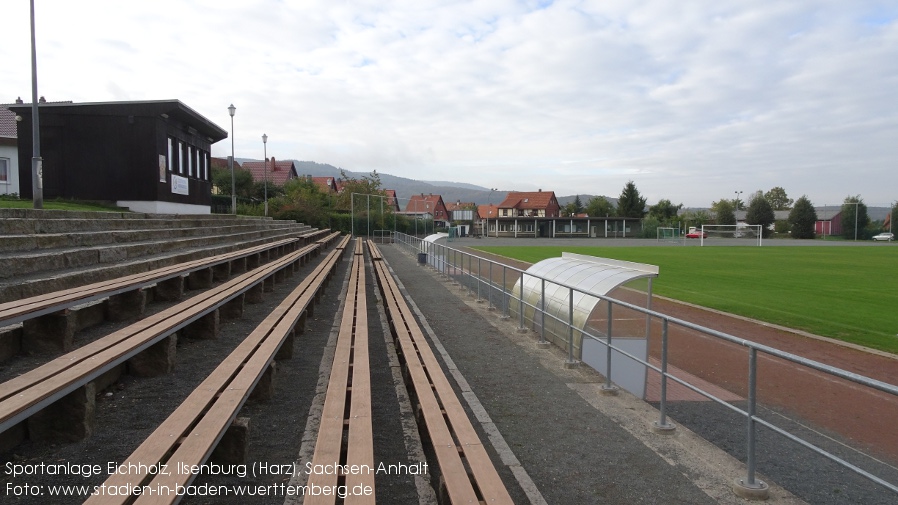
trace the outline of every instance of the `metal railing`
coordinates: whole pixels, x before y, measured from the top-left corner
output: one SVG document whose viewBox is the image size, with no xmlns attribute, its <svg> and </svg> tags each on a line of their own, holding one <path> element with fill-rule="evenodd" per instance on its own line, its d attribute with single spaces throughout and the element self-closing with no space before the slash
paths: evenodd
<svg viewBox="0 0 898 505">
<path fill-rule="evenodd" d="M 766 490 L 766 484 L 756 478 L 757 464 L 757 441 L 758 427 L 762 426 L 898 494 L 898 485 L 887 481 L 787 430 L 758 415 L 758 368 L 759 354 L 792 363 L 808 369 L 886 394 L 888 399 L 898 399 L 898 386 L 864 376 L 681 319 L 608 296 L 592 294 L 578 288 L 529 274 L 523 270 L 463 251 L 403 234 L 397 233 L 393 241 L 427 255 L 426 263 L 445 277 L 454 279 L 481 302 L 484 289 L 489 307 L 495 311 L 494 297 L 502 309 L 501 317 L 510 319 L 509 308 L 512 303 L 518 304 L 518 331 L 529 331 L 525 324 L 525 308 L 533 311 L 532 324 L 539 317 L 539 343 L 546 343 L 544 322 L 547 317 L 568 326 L 567 337 L 568 362 L 574 362 L 574 333 L 593 340 L 606 348 L 606 383 L 602 389 L 614 388 L 611 357 L 613 351 L 660 374 L 661 390 L 659 405 L 659 419 L 653 424 L 660 432 L 675 428 L 668 421 L 668 381 L 672 381 L 721 405 L 744 418 L 746 423 L 746 476 L 738 482 L 749 492 Z M 669 372 L 669 339 L 671 325 L 744 348 L 747 353 L 746 409 L 741 408 Z M 661 322 L 660 365 L 655 365 L 612 344 L 614 307 L 635 311 Z M 563 320 L 546 311 L 545 302 L 546 283 L 551 283 L 569 290 L 571 301 L 575 292 L 597 298 L 607 304 L 607 327 L 603 336 L 588 327 L 574 329 L 573 302 L 569 307 L 568 320 Z M 523 287 L 525 275 L 539 280 L 542 292 L 538 306 L 526 302 L 523 295 L 517 296 L 508 286 L 519 278 Z M 501 283 L 494 279 L 496 271 L 501 271 Z"/>
</svg>

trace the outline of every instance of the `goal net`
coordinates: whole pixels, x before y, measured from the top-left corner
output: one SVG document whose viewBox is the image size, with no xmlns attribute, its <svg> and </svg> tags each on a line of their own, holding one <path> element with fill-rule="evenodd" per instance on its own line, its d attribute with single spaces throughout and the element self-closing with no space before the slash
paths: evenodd
<svg viewBox="0 0 898 505">
<path fill-rule="evenodd" d="M 675 244 L 683 244 L 683 237 L 680 232 L 680 228 L 664 227 L 657 227 L 657 238 L 658 242 L 670 243 Z"/>
<path fill-rule="evenodd" d="M 741 245 L 762 246 L 762 234 L 761 225 L 753 225 L 741 223 L 734 225 L 702 225 L 701 242 L 701 246 L 712 245 Z"/>
</svg>

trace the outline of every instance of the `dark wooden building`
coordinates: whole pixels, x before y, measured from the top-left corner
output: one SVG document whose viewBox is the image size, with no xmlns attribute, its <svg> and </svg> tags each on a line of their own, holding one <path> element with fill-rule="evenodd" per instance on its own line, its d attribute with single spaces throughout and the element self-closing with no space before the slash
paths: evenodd
<svg viewBox="0 0 898 505">
<path fill-rule="evenodd" d="M 43 160 L 43 198 L 67 198 L 110 201 L 139 212 L 195 214 L 209 213 L 211 201 L 211 145 L 227 137 L 228 133 L 178 100 L 89 103 L 41 103 L 39 107 L 41 156 Z M 31 180 L 32 139 L 31 105 L 23 104 L 8 107 L 23 119 L 18 124 L 19 180 Z M 31 184 L 21 186 L 22 198 L 33 198 Z"/>
</svg>

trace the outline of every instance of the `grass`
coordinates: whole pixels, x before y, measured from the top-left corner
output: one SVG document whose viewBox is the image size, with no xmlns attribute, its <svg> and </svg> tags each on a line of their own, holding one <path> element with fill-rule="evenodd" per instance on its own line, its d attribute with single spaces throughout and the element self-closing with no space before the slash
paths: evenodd
<svg viewBox="0 0 898 505">
<path fill-rule="evenodd" d="M 119 212 L 127 211 L 127 209 L 120 208 L 111 203 L 87 202 L 68 200 L 45 200 L 43 203 L 43 209 L 48 210 L 90 211 L 97 211 L 108 212 L 112 211 Z M 27 209 L 33 208 L 33 202 L 30 200 L 26 200 L 4 197 L 0 199 L 0 208 Z"/>
<path fill-rule="evenodd" d="M 562 251 L 658 265 L 661 273 L 652 285 L 655 294 L 893 353 L 898 353 L 898 260 L 898 247 L 718 247 L 695 248 L 631 247 L 619 248 L 583 247 L 479 247 L 481 250 L 532 263 L 548 258 L 560 256 Z"/>
</svg>

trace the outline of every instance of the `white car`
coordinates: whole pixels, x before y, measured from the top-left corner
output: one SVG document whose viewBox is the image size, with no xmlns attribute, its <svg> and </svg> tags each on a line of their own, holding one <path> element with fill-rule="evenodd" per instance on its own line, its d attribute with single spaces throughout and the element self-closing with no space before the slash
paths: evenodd
<svg viewBox="0 0 898 505">
<path fill-rule="evenodd" d="M 874 242 L 875 241 L 893 241 L 894 239 L 894 233 L 885 232 L 877 235 L 873 237 Z"/>
</svg>

